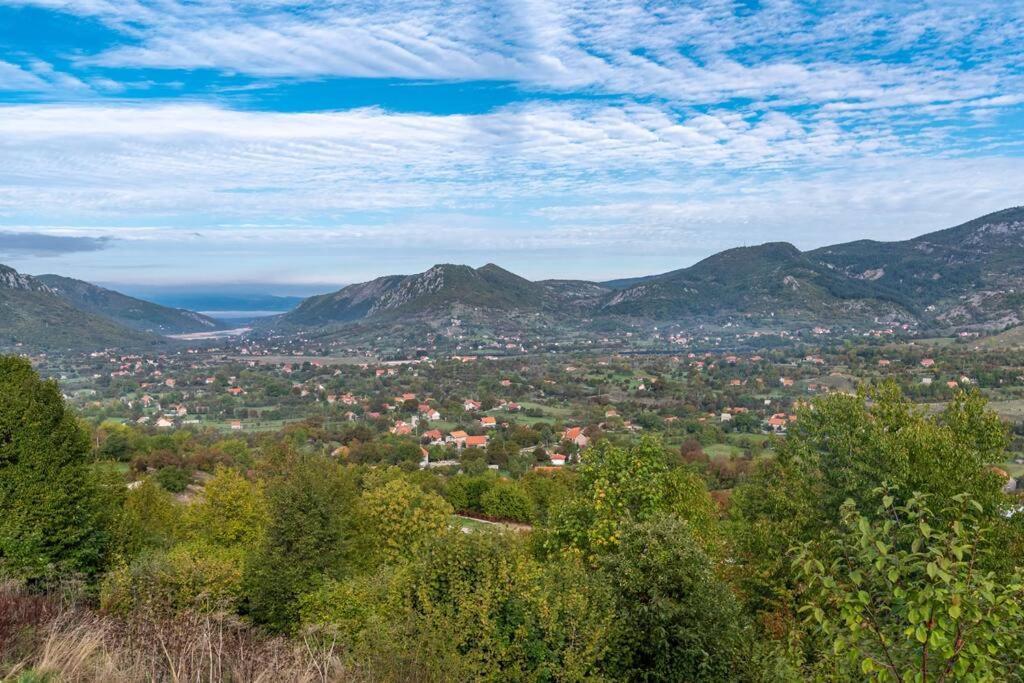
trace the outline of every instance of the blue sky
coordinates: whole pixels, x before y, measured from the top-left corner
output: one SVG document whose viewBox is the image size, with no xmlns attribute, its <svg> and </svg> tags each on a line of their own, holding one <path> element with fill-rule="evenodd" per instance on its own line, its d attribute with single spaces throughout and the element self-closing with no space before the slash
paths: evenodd
<svg viewBox="0 0 1024 683">
<path fill-rule="evenodd" d="M 529 277 L 608 278 L 671 270 L 730 246 L 786 239 L 803 249 L 858 238 L 901 239 L 1024 202 L 1024 1 L 848 1 L 640 2 L 636 0 L 391 2 L 268 0 L 0 0 L 0 261 L 30 273 L 54 272 L 106 283 L 161 285 L 251 282 L 314 290 L 388 273 L 421 271 L 435 262 L 498 263 Z"/>
</svg>

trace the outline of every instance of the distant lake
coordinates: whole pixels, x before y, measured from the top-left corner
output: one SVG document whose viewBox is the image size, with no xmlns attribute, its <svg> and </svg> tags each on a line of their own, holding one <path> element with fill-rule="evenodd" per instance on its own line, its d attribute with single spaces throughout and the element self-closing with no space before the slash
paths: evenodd
<svg viewBox="0 0 1024 683">
<path fill-rule="evenodd" d="M 282 314 L 288 312 L 284 310 L 276 311 L 252 310 L 216 310 L 212 311 L 198 311 L 202 314 L 213 318 L 222 319 L 237 319 L 263 317 Z"/>
</svg>

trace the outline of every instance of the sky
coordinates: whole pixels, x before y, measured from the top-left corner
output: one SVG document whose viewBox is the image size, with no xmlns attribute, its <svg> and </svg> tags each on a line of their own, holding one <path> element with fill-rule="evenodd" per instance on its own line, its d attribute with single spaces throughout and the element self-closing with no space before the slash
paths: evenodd
<svg viewBox="0 0 1024 683">
<path fill-rule="evenodd" d="M 0 261 L 31 274 L 51 272 L 113 285 L 180 286 L 251 283 L 292 292 L 423 270 L 435 263 L 496 263 L 528 277 L 608 279 L 678 269 L 725 248 L 783 240 L 805 249 L 855 239 L 904 239 L 1024 202 L 1024 0 L 729 1 L 547 0 L 322 1 L 258 0 L 0 0 Z"/>
</svg>

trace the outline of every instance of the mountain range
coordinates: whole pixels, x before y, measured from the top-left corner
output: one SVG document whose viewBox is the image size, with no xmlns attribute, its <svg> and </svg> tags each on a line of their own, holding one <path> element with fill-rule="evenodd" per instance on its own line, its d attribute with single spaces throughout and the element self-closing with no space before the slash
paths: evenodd
<svg viewBox="0 0 1024 683">
<path fill-rule="evenodd" d="M 856 241 L 803 252 L 789 243 L 777 242 L 725 250 L 689 267 L 658 275 L 603 282 L 561 280 L 529 281 L 491 263 L 476 269 L 464 265 L 440 264 L 420 274 L 386 276 L 307 299 L 288 314 L 266 320 L 264 326 L 281 331 L 304 329 L 343 335 L 352 330 L 370 332 L 393 325 L 394 321 L 432 323 L 436 329 L 447 319 L 468 318 L 501 326 L 524 320 L 571 323 L 615 320 L 767 326 L 826 324 L 866 325 L 905 322 L 936 330 L 1000 328 L 1020 324 L 1024 314 L 1024 208 L 1016 207 L 984 216 L 959 226 L 899 242 Z"/>
<path fill-rule="evenodd" d="M 211 331 L 223 328 L 223 323 L 191 311 L 169 308 L 135 298 L 85 282 L 55 275 L 32 276 L 21 274 L 9 267 L 0 265 L 0 347 L 22 345 L 34 349 L 91 349 L 109 347 L 132 347 L 159 343 L 164 335 Z"/>
<path fill-rule="evenodd" d="M 441 263 L 419 274 L 386 276 L 308 298 L 288 313 L 259 320 L 257 334 L 301 334 L 306 338 L 379 340 L 395 338 L 411 344 L 443 334 L 462 338 L 469 331 L 516 335 L 570 336 L 641 325 L 726 325 L 748 329 L 783 328 L 816 325 L 858 327 L 907 323 L 932 331 L 1001 329 L 1021 324 L 1024 317 L 1024 206 L 989 214 L 958 226 L 896 243 L 863 240 L 803 251 L 782 241 L 726 250 L 685 268 L 657 275 L 602 282 L 571 280 L 530 281 L 491 263 L 479 268 Z M 160 306 L 76 280 L 54 276 L 30 277 L 0 266 L 0 341 L 44 341 L 58 347 L 75 340 L 85 344 L 150 342 L 158 335 L 215 330 L 222 324 L 194 312 Z"/>
</svg>

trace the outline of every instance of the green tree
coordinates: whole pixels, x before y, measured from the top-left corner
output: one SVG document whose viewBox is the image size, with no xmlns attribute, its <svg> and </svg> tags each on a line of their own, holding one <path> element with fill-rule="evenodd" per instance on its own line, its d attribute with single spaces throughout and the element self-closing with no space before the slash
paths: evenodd
<svg viewBox="0 0 1024 683">
<path fill-rule="evenodd" d="M 981 505 L 967 494 L 954 495 L 939 515 L 928 508 L 930 497 L 919 493 L 900 505 L 890 489 L 878 489 L 882 502 L 875 514 L 867 516 L 859 512 L 851 499 L 842 505 L 840 530 L 829 535 L 829 543 L 823 553 L 806 544 L 794 563 L 809 587 L 809 603 L 802 608 L 829 644 L 829 663 L 842 675 L 880 681 L 1006 681 L 1019 674 L 1024 658 L 1024 575 L 1019 568 L 1006 578 L 984 571 L 982 555 L 996 551 L 982 541 L 988 530 Z"/>
<path fill-rule="evenodd" d="M 0 564 L 5 572 L 28 579 L 41 579 L 71 572 L 93 577 L 104 569 L 114 545 L 112 523 L 124 491 L 124 483 L 89 464 L 89 438 L 66 408 L 56 382 L 41 380 L 26 359 L 0 356 Z"/>
<path fill-rule="evenodd" d="M 148 477 L 143 480 L 133 489 L 128 492 L 116 528 L 119 549 L 122 559 L 130 559 L 147 549 L 168 549 L 180 534 L 181 507 L 168 492 Z"/>
<path fill-rule="evenodd" d="M 660 681 L 738 681 L 748 677 L 745 664 L 750 658 L 750 640 L 752 633 L 729 586 L 716 575 L 714 564 L 701 546 L 687 522 L 673 515 L 662 514 L 637 522 L 628 522 L 619 527 L 619 540 L 614 549 L 600 557 L 599 565 L 604 583 L 614 588 L 616 606 L 615 635 L 611 649 L 609 668 L 615 680 Z"/>
<path fill-rule="evenodd" d="M 524 523 L 531 523 L 534 518 L 534 509 L 533 502 L 524 488 L 517 483 L 505 480 L 499 481 L 481 496 L 481 506 L 484 514 L 492 517 Z"/>
<path fill-rule="evenodd" d="M 297 625 L 299 614 L 299 597 L 329 579 L 341 579 L 350 569 L 348 558 L 352 540 L 356 489 L 350 476 L 338 465 L 320 457 L 291 453 L 276 456 L 271 466 L 272 475 L 266 489 L 270 523 L 259 547 L 246 568 L 245 585 L 249 613 L 256 622 L 278 631 L 290 631 Z"/>
<path fill-rule="evenodd" d="M 640 443 L 627 449 L 602 441 L 586 450 L 580 467 L 574 495 L 554 516 L 551 526 L 551 542 L 556 546 L 574 547 L 588 554 L 598 554 L 613 549 L 618 544 L 620 528 L 627 523 L 646 520 L 660 513 L 671 512 L 689 520 L 698 538 L 712 543 L 715 509 L 703 481 L 694 474 L 681 468 L 669 469 L 667 454 L 659 440 L 646 437 Z"/>
</svg>

